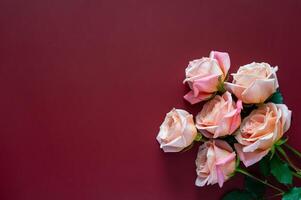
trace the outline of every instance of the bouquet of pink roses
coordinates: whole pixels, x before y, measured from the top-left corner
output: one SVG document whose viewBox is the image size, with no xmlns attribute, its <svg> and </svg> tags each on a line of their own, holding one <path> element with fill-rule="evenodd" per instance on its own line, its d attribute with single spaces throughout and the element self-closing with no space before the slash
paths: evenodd
<svg viewBox="0 0 301 200">
<path fill-rule="evenodd" d="M 183 97 L 192 104 L 205 102 L 201 110 L 195 117 L 183 109 L 173 109 L 167 114 L 158 134 L 157 139 L 164 152 L 177 152 L 189 150 L 194 143 L 200 143 L 196 161 L 196 171 L 197 177 L 195 182 L 196 186 L 201 186 L 216 184 L 222 187 L 225 182 L 237 173 L 245 174 L 245 188 L 228 193 L 222 198 L 225 200 L 248 199 L 265 199 L 265 187 L 269 187 L 276 191 L 273 197 L 282 196 L 282 200 L 301 200 L 301 187 L 292 187 L 293 177 L 301 178 L 301 171 L 291 160 L 286 153 L 287 149 L 301 158 L 301 153 L 287 144 L 287 138 L 283 137 L 285 132 L 289 129 L 291 121 L 291 112 L 284 103 L 280 92 L 276 74 L 278 68 L 265 63 L 258 63 L 254 62 L 240 67 L 236 73 L 231 74 L 233 78 L 233 82 L 227 82 L 230 65 L 229 53 L 212 51 L 209 57 L 204 57 L 200 59 L 191 61 L 185 71 L 186 77 L 184 81 L 191 90 Z M 259 162 L 261 177 L 252 175 L 246 168 Z M 278 181 L 277 186 L 271 183 L 271 178 L 273 183 Z"/>
</svg>

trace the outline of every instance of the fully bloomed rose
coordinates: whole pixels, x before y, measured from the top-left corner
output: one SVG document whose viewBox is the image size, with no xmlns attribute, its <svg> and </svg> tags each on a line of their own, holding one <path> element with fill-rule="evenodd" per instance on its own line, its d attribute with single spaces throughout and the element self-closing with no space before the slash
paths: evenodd
<svg viewBox="0 0 301 200">
<path fill-rule="evenodd" d="M 235 168 L 235 162 L 236 154 L 235 153 L 227 142 L 220 140 L 211 140 L 206 142 L 200 146 L 196 161 L 196 167 L 197 167 L 196 171 L 198 176 L 195 182 L 196 186 L 201 186 L 218 183 L 221 188 L 224 182 L 229 179 L 230 175 L 234 172 Z"/>
<path fill-rule="evenodd" d="M 230 59 L 228 53 L 221 52 L 215 51 L 211 51 L 209 58 L 208 57 L 204 57 L 200 59 L 191 61 L 185 71 L 186 73 L 186 78 L 183 83 L 186 83 L 186 81 L 191 89 L 192 90 L 183 97 L 192 104 L 194 104 L 207 99 L 211 97 L 214 93 L 218 91 L 218 86 L 223 83 L 227 75 L 228 71 L 230 67 Z"/>
<path fill-rule="evenodd" d="M 247 167 L 261 160 L 270 150 L 276 141 L 278 141 L 289 128 L 291 121 L 291 111 L 283 104 L 279 104 L 269 103 L 261 106 L 257 109 L 252 111 L 249 116 L 244 119 L 242 123 L 239 131 L 236 137 L 238 143 L 234 146 L 240 158 L 246 167 Z"/>
<path fill-rule="evenodd" d="M 162 148 L 164 152 L 178 152 L 189 146 L 193 141 L 197 135 L 197 131 L 193 120 L 193 116 L 186 111 L 185 110 L 177 109 L 172 109 L 166 116 L 164 121 L 160 127 L 160 130 L 157 137 L 157 140 L 160 144 L 160 148 Z"/>
<path fill-rule="evenodd" d="M 230 135 L 239 127 L 241 122 L 241 118 L 240 114 L 242 107 L 242 103 L 239 99 L 236 104 L 232 98 L 231 94 L 229 92 L 225 92 L 222 96 L 217 95 L 211 100 L 206 103 L 200 113 L 196 117 L 196 126 L 200 131 L 203 135 L 209 138 L 215 138 L 223 136 Z"/>
<path fill-rule="evenodd" d="M 265 63 L 257 63 L 253 62 L 253 63 L 245 65 L 240 67 L 236 74 L 232 74 L 233 78 L 233 83 L 225 83 L 225 87 L 239 99 L 243 101 L 243 102 L 247 104 L 254 103 L 262 103 L 270 96 L 274 93 L 279 86 L 277 79 L 276 72 L 278 68 L 277 67 L 273 68 L 269 64 Z"/>
</svg>

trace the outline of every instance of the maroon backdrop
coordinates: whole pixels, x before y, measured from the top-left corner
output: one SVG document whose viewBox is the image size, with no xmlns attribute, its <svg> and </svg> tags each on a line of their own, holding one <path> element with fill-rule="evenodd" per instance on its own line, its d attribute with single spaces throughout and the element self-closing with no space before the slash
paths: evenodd
<svg viewBox="0 0 301 200">
<path fill-rule="evenodd" d="M 291 138 L 289 142 L 300 150 L 301 134 L 301 99 L 300 90 L 301 0 L 279 1 L 271 0 L 261 1 L 247 0 L 209 1 L 155 0 L 144 1 L 134 0 L 0 0 L 0 7 L 0 113 L 0 198 L 4 200 L 53 200 L 148 199 L 182 200 L 219 199 L 223 193 L 242 184 L 242 177 L 238 176 L 228 181 L 222 189 L 217 186 L 198 188 L 194 186 L 196 146 L 190 152 L 175 154 L 163 154 L 155 139 L 159 127 L 166 113 L 173 107 L 183 108 L 195 113 L 200 109 L 199 105 L 191 107 L 181 98 L 188 89 L 182 84 L 185 68 L 190 60 L 209 55 L 210 50 L 226 51 L 230 53 L 233 73 L 239 66 L 255 61 L 263 61 L 279 66 L 278 75 L 285 102 L 293 112 L 293 125 L 287 134 Z"/>
</svg>

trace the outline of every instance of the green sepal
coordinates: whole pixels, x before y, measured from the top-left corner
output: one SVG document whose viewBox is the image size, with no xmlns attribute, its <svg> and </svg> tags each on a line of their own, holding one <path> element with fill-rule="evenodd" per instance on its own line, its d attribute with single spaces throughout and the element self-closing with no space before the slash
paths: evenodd
<svg viewBox="0 0 301 200">
<path fill-rule="evenodd" d="M 224 86 L 224 80 L 222 80 L 222 76 L 220 76 L 219 75 L 218 80 L 217 90 L 219 94 L 224 94 L 222 93 L 226 92 L 226 90 Z"/>
<path fill-rule="evenodd" d="M 198 133 L 197 134 L 194 140 L 194 141 L 198 142 L 202 140 L 202 134 Z"/>
<path fill-rule="evenodd" d="M 275 144 L 276 146 L 280 146 L 287 142 L 288 140 L 288 138 L 284 138 L 286 139 L 279 139 Z"/>
</svg>

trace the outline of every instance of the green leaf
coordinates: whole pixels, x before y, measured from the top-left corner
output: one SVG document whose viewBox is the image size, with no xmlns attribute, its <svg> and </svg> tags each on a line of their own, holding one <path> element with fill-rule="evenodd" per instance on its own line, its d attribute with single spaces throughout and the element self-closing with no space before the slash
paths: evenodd
<svg viewBox="0 0 301 200">
<path fill-rule="evenodd" d="M 265 185 L 247 176 L 245 176 L 245 182 L 244 180 L 245 190 L 247 191 L 253 195 L 255 199 L 262 199 L 265 192 Z"/>
<path fill-rule="evenodd" d="M 270 162 L 271 172 L 276 179 L 281 183 L 286 184 L 292 184 L 292 173 L 287 163 L 284 163 L 275 153 L 275 155 Z"/>
<path fill-rule="evenodd" d="M 293 187 L 295 188 L 293 188 L 289 191 L 284 194 L 282 200 L 301 200 L 301 188 Z"/>
<path fill-rule="evenodd" d="M 270 155 L 268 155 L 264 157 L 259 163 L 260 172 L 265 176 L 269 176 L 270 174 Z"/>
<path fill-rule="evenodd" d="M 283 97 L 280 91 L 279 90 L 278 88 L 277 91 L 270 96 L 266 101 L 267 102 L 272 102 L 276 104 L 282 104 L 283 102 Z"/>
<path fill-rule="evenodd" d="M 239 190 L 234 190 L 228 193 L 224 196 L 223 196 L 222 200 L 255 200 L 255 199 L 252 195 L 252 194 L 247 191 Z"/>
</svg>

